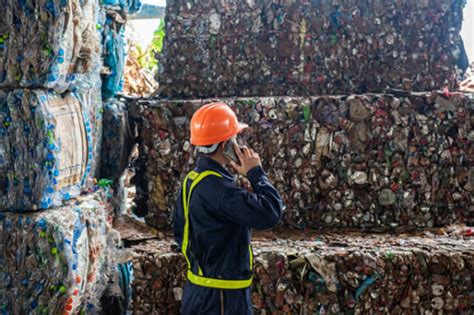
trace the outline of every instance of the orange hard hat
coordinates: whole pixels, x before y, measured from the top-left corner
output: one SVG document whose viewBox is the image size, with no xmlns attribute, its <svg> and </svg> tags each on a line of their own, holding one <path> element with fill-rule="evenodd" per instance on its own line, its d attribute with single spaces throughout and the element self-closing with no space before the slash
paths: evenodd
<svg viewBox="0 0 474 315">
<path fill-rule="evenodd" d="M 239 122 L 235 113 L 226 103 L 212 103 L 204 106 L 197 110 L 194 114 L 191 121 L 191 144 L 198 146 L 207 146 L 219 143 L 235 136 L 249 126 Z"/>
</svg>

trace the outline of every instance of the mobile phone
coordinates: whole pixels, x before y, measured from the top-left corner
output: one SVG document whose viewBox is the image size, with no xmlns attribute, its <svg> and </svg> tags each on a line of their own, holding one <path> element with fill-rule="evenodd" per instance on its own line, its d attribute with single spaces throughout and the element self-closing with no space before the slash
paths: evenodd
<svg viewBox="0 0 474 315">
<path fill-rule="evenodd" d="M 234 140 L 229 140 L 226 145 L 223 152 L 224 156 L 228 158 L 230 160 L 234 161 L 235 163 L 240 165 L 240 160 L 236 154 L 235 152 L 234 145 L 235 144 L 238 146 L 237 142 Z"/>
</svg>

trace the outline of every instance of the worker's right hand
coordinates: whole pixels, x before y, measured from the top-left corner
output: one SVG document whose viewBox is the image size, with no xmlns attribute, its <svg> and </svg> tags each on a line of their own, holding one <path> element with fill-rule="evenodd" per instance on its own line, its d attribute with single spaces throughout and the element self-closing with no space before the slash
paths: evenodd
<svg viewBox="0 0 474 315">
<path fill-rule="evenodd" d="M 234 149 L 236 154 L 240 161 L 240 165 L 239 165 L 232 161 L 230 161 L 231 166 L 237 170 L 241 175 L 247 176 L 248 171 L 258 166 L 261 166 L 261 163 L 259 155 L 251 149 L 246 146 L 239 147 L 238 145 L 234 144 Z"/>
</svg>

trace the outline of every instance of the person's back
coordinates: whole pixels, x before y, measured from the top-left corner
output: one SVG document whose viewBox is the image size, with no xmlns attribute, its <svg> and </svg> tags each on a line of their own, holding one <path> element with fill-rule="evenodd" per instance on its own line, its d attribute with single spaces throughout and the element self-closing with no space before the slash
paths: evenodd
<svg viewBox="0 0 474 315">
<path fill-rule="evenodd" d="M 237 164 L 229 159 L 229 154 L 224 154 L 228 141 L 235 141 L 235 136 L 246 126 L 239 124 L 235 115 L 227 105 L 219 103 L 204 106 L 194 114 L 191 124 L 191 143 L 202 153 L 194 170 L 187 175 L 180 192 L 174 219 L 175 236 L 188 262 L 188 282 L 185 287 L 182 305 L 182 314 L 251 314 L 250 287 L 252 279 L 252 252 L 250 244 L 250 229 L 264 230 L 275 226 L 280 219 L 283 205 L 280 195 L 270 183 L 261 166 L 259 156 L 250 149 L 234 145 L 235 154 L 241 163 Z M 231 173 L 224 168 L 228 163 L 250 180 L 254 191 L 250 192 L 237 186 Z"/>
</svg>

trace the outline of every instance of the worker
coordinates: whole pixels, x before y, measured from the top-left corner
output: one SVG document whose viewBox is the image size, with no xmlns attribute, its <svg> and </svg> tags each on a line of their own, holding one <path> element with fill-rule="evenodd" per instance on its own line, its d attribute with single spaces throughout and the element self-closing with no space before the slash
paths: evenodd
<svg viewBox="0 0 474 315">
<path fill-rule="evenodd" d="M 283 203 L 279 194 L 270 182 L 261 165 L 260 156 L 249 147 L 236 145 L 236 136 L 248 126 L 240 123 L 232 109 L 224 103 L 213 103 L 202 107 L 194 113 L 191 122 L 191 142 L 197 149 L 200 154 L 195 167 L 186 177 L 178 197 L 176 210 L 174 214 L 174 235 L 186 259 L 188 266 L 187 275 L 188 281 L 184 286 L 181 314 L 232 315 L 241 315 L 252 314 L 250 291 L 252 280 L 252 271 L 253 255 L 250 243 L 251 237 L 251 229 L 263 230 L 275 227 L 281 218 Z M 242 175 L 246 176 L 252 185 L 253 193 L 236 185 L 233 175 L 227 170 L 229 165 Z M 238 158 L 234 162 L 228 153 L 230 147 Z"/>
</svg>

